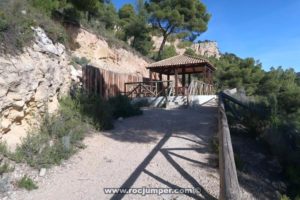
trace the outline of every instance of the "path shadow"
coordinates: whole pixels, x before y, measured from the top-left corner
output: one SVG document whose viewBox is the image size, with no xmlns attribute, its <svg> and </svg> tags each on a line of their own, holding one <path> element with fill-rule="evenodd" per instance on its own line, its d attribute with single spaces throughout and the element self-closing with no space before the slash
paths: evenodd
<svg viewBox="0 0 300 200">
<path fill-rule="evenodd" d="M 165 110 L 167 109 L 149 108 L 143 109 L 143 115 L 134 117 L 128 118 L 123 121 L 116 121 L 114 129 L 107 131 L 102 134 L 105 136 L 121 142 L 142 143 L 148 143 L 157 142 L 161 137 L 167 133 L 172 126 L 175 126 L 174 130 L 177 132 L 181 132 L 183 134 L 177 134 L 172 137 L 184 137 L 188 140 L 184 135 L 193 134 L 194 130 L 208 131 L 212 128 L 209 124 L 216 113 L 216 108 L 205 107 L 198 110 L 183 109 Z M 196 135 L 200 139 L 197 141 L 192 142 L 205 144 L 205 143 L 209 142 L 210 135 Z M 199 123 L 191 124 L 190 120 L 197 122 L 199 121 Z M 190 117 L 190 112 L 194 116 Z M 199 115 L 201 116 L 201 119 L 198 119 Z"/>
<path fill-rule="evenodd" d="M 171 110 L 155 109 L 155 114 L 151 108 L 145 112 L 145 116 L 135 117 L 137 118 L 126 119 L 126 122 L 118 122 L 116 129 L 103 134 L 106 136 L 119 141 L 126 142 L 148 143 L 158 141 L 158 142 L 152 150 L 140 164 L 136 168 L 123 184 L 118 188 L 128 190 L 133 186 L 142 173 L 147 175 L 170 188 L 176 189 L 180 189 L 181 187 L 164 179 L 158 175 L 156 175 L 146 169 L 149 164 L 159 152 L 163 155 L 171 168 L 175 169 L 193 188 L 197 188 L 202 194 L 191 193 L 183 194 L 194 199 L 216 199 L 189 173 L 179 163 L 175 161 L 173 157 L 176 157 L 202 168 L 215 168 L 208 163 L 204 163 L 173 152 L 171 151 L 178 151 L 182 152 L 191 151 L 204 154 L 211 153 L 209 146 L 211 135 L 208 134 L 210 129 L 211 117 L 211 113 L 206 115 L 206 112 L 199 115 L 199 110 Z M 177 147 L 163 148 L 163 147 L 171 137 L 174 139 L 182 140 L 191 144 L 187 147 Z M 121 200 L 127 194 L 120 194 L 115 194 L 110 198 L 113 200 Z M 190 120 L 200 123 L 191 124 Z M 188 138 L 192 135 L 197 137 Z"/>
</svg>

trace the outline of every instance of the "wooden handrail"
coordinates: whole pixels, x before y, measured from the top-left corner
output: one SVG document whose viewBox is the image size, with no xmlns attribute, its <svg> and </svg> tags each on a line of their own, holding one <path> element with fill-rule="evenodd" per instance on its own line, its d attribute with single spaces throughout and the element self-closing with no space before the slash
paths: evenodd
<svg viewBox="0 0 300 200">
<path fill-rule="evenodd" d="M 219 118 L 218 122 L 219 128 L 219 147 L 220 145 L 219 154 L 219 160 L 220 182 L 220 198 L 218 199 L 225 200 L 238 200 L 242 199 L 241 197 L 241 193 L 238 181 L 236 168 L 232 144 L 230 132 L 229 128 L 226 114 L 222 95 L 219 95 Z"/>
<path fill-rule="evenodd" d="M 167 82 L 171 83 L 173 81 L 147 81 L 145 82 L 128 82 L 124 84 L 127 85 L 131 85 L 140 84 L 155 83 L 169 83 Z"/>
<path fill-rule="evenodd" d="M 160 95 L 167 94 L 171 88 L 173 86 L 172 81 L 149 81 L 145 82 L 133 82 L 125 83 L 125 89 L 124 87 L 125 92 L 123 94 L 128 96 L 129 97 L 139 97 L 151 94 L 149 95 L 156 97 Z M 164 83 L 168 83 L 168 86 L 166 87 L 165 88 Z M 129 85 L 130 89 L 126 89 Z"/>
</svg>

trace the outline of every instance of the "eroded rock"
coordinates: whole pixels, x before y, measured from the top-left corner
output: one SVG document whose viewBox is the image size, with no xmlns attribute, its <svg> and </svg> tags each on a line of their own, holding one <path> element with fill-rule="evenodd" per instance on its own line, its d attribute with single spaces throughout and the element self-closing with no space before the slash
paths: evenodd
<svg viewBox="0 0 300 200">
<path fill-rule="evenodd" d="M 35 36 L 33 47 L 25 48 L 22 54 L 12 56 L 10 55 L 1 55 L 0 60 L 0 138 L 4 133 L 9 134 L 18 134 L 13 132 L 13 125 L 30 124 L 37 124 L 33 121 L 35 120 L 39 121 L 45 111 L 45 104 L 51 103 L 51 111 L 55 111 L 58 106 L 53 104 L 58 104 L 57 98 L 67 92 L 70 86 L 71 78 L 69 63 L 69 57 L 66 53 L 63 44 L 55 44 L 49 39 L 44 31 L 39 27 L 37 28 L 33 28 Z"/>
</svg>

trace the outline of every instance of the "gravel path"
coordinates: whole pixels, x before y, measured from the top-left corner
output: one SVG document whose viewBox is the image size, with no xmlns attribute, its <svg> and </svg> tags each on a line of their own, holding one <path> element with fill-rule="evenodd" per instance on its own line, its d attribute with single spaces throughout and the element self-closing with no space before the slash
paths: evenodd
<svg viewBox="0 0 300 200">
<path fill-rule="evenodd" d="M 159 109 L 148 109 L 144 111 L 144 115 L 117 122 L 114 130 L 107 132 L 91 134 L 85 141 L 87 147 L 60 166 L 54 167 L 48 171 L 45 177 L 39 180 L 39 189 L 31 192 L 23 191 L 16 192 L 11 198 L 18 200 L 81 200 L 126 199 L 130 200 L 141 199 L 217 199 L 219 192 L 219 177 L 217 169 L 217 158 L 210 148 L 211 140 L 217 130 L 217 108 L 213 105 L 198 110 L 186 109 L 163 110 Z M 122 195 L 104 194 L 104 188 L 121 188 L 197 188 L 202 193 L 186 194 L 135 195 L 130 194 Z"/>
</svg>

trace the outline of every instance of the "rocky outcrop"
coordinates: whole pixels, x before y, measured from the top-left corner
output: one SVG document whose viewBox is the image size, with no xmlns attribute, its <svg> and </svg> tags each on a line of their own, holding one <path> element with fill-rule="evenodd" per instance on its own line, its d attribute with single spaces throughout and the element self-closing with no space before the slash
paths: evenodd
<svg viewBox="0 0 300 200">
<path fill-rule="evenodd" d="M 59 97 L 65 94 L 69 91 L 72 82 L 80 82 L 82 74 L 81 66 L 71 66 L 72 58 L 76 57 L 81 58 L 85 57 L 93 66 L 120 73 L 137 74 L 144 76 L 148 76 L 146 68 L 148 62 L 142 57 L 130 51 L 120 48 L 111 48 L 105 40 L 86 30 L 69 27 L 68 31 L 77 46 L 75 50 L 67 52 L 62 44 L 55 44 L 49 39 L 44 31 L 40 28 L 33 28 L 35 39 L 31 47 L 24 49 L 23 53 L 16 55 L 0 55 L 0 137 L 7 142 L 13 147 L 20 142 L 20 138 L 25 136 L 32 126 L 38 125 L 46 111 L 51 113 L 57 110 Z"/>
<path fill-rule="evenodd" d="M 218 46 L 217 42 L 213 41 L 201 41 L 197 43 L 193 43 L 190 47 L 186 47 L 189 48 L 190 48 L 195 51 L 196 54 L 202 56 L 209 57 L 213 57 L 220 58 L 221 54 L 219 49 Z M 177 54 L 179 54 L 181 55 L 185 53 L 186 49 L 186 48 L 180 48 L 178 47 L 181 42 L 181 40 L 177 39 L 175 41 L 171 42 L 166 42 L 166 45 L 174 45 L 174 46 L 176 49 Z M 162 37 L 153 36 L 152 39 L 154 43 L 155 51 L 158 51 L 162 41 Z"/>
<path fill-rule="evenodd" d="M 217 42 L 213 41 L 204 41 L 202 42 L 196 43 L 191 46 L 191 47 L 196 53 L 196 54 L 207 57 L 213 57 L 220 58 L 221 55 L 219 50 Z"/>
<path fill-rule="evenodd" d="M 74 27 L 69 27 L 68 30 L 74 41 L 78 46 L 78 48 L 72 52 L 73 56 L 80 58 L 84 57 L 89 60 L 91 65 L 104 69 L 115 72 L 127 74 L 143 75 L 144 77 L 148 77 L 149 73 L 147 72 L 146 67 L 149 63 L 143 57 L 138 55 L 135 53 L 122 48 L 111 48 L 104 38 L 102 38 L 84 29 L 74 29 Z"/>
<path fill-rule="evenodd" d="M 33 28 L 35 36 L 35 40 L 32 47 L 24 49 L 23 53 L 16 56 L 8 55 L 0 56 L 0 137 L 7 137 L 25 134 L 27 128 L 38 122 L 40 118 L 47 109 L 50 113 L 56 110 L 58 105 L 58 97 L 67 92 L 70 85 L 70 73 L 69 60 L 63 45 L 59 44 L 53 44 L 52 42 L 41 28 Z M 9 132 L 9 134 L 4 134 Z"/>
</svg>

